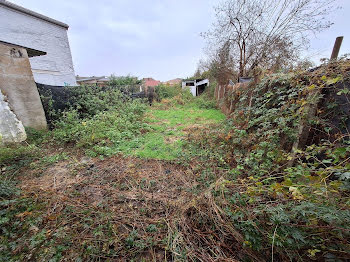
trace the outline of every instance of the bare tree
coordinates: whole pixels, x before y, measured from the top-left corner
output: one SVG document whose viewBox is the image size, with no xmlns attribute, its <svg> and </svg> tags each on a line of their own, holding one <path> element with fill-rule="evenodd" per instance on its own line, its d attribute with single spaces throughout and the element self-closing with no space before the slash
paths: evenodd
<svg viewBox="0 0 350 262">
<path fill-rule="evenodd" d="M 203 75 L 204 71 L 207 78 L 214 78 L 220 84 L 227 84 L 231 78 L 232 79 L 237 78 L 237 73 L 234 68 L 234 61 L 230 51 L 231 47 L 230 43 L 226 42 L 220 47 L 215 49 L 207 50 L 208 58 L 205 60 L 200 60 L 197 68 Z"/>
<path fill-rule="evenodd" d="M 216 14 L 216 21 L 213 25 L 212 29 L 202 35 L 208 40 L 209 49 L 215 49 L 218 55 L 223 48 L 229 44 L 230 53 L 236 70 L 239 72 L 239 76 L 246 76 L 250 74 L 254 68 L 259 67 L 270 69 L 278 69 L 294 61 L 300 51 L 308 45 L 309 34 L 314 34 L 331 26 L 331 22 L 326 19 L 326 15 L 331 11 L 332 3 L 336 0 L 226 0 L 215 8 Z"/>
</svg>

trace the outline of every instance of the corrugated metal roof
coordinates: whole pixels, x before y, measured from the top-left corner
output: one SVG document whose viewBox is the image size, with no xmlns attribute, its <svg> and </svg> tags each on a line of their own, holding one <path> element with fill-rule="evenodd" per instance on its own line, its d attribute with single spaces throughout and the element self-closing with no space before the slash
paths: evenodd
<svg viewBox="0 0 350 262">
<path fill-rule="evenodd" d="M 77 81 L 77 82 L 88 81 L 96 80 L 97 81 L 106 81 L 106 82 L 110 81 L 110 78 L 108 77 L 103 76 L 97 77 L 96 76 L 90 77 L 82 77 L 78 76 L 76 77 Z"/>
<path fill-rule="evenodd" d="M 5 0 L 0 0 L 0 6 L 3 6 L 16 11 L 19 12 L 35 17 L 51 23 L 58 25 L 67 29 L 70 27 L 66 24 L 51 18 L 35 12 L 20 6 L 12 3 Z"/>
</svg>

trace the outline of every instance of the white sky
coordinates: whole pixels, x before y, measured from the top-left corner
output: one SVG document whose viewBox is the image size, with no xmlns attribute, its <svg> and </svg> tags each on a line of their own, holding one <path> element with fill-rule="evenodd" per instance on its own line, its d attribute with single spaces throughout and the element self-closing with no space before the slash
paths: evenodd
<svg viewBox="0 0 350 262">
<path fill-rule="evenodd" d="M 102 75 L 125 75 L 129 74 L 141 77 L 151 77 L 164 81 L 178 77 L 182 78 L 192 75 L 195 71 L 199 59 L 204 57 L 203 49 L 205 44 L 199 34 L 209 28 L 214 18 L 213 6 L 221 0 L 82 0 L 11 0 L 9 1 L 68 24 L 70 27 L 68 32 L 75 70 L 76 74 L 83 76 Z M 330 17 L 335 24 L 328 30 L 312 38 L 311 48 L 306 54 L 317 63 L 321 57 L 329 57 L 336 37 L 341 35 L 345 36 L 340 54 L 350 53 L 350 0 L 336 0 L 342 9 L 336 11 Z"/>
</svg>

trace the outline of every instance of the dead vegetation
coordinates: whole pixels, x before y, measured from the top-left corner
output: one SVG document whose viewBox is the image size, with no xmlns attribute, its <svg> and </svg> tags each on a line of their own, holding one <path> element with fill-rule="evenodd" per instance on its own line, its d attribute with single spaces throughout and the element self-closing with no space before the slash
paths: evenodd
<svg viewBox="0 0 350 262">
<path fill-rule="evenodd" d="M 144 160 L 132 158 L 115 157 L 107 160 L 89 161 L 82 164 L 64 161 L 46 170 L 41 176 L 23 177 L 21 185 L 22 190 L 27 194 L 35 195 L 38 201 L 47 201 L 48 203 L 43 222 L 37 229 L 48 231 L 47 238 L 54 237 L 58 243 L 63 240 L 54 236 L 61 230 L 72 237 L 72 249 L 65 252 L 68 257 L 74 258 L 74 252 L 83 253 L 85 247 L 91 245 L 107 245 L 96 253 L 88 254 L 85 258 L 90 256 L 101 259 L 109 257 L 114 261 L 129 261 L 136 254 L 143 258 L 148 258 L 153 261 L 170 260 L 171 252 L 166 252 L 171 248 L 167 242 L 167 237 L 173 222 L 181 219 L 193 197 L 192 189 L 196 184 L 194 175 L 191 170 L 171 163 L 153 160 Z M 95 230 L 101 227 L 101 232 L 97 235 Z M 105 228 L 107 224 L 110 228 Z"/>
</svg>

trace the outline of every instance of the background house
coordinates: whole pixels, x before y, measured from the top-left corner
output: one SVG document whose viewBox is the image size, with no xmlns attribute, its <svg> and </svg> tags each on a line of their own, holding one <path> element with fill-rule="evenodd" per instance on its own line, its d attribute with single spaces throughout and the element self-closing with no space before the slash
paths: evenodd
<svg viewBox="0 0 350 262">
<path fill-rule="evenodd" d="M 30 63 L 35 81 L 38 83 L 57 86 L 70 85 L 76 85 L 76 81 L 71 54 L 67 33 L 68 25 L 32 11 L 4 0 L 0 0 L 0 41 L 6 42 L 46 52 L 46 56 L 30 57 Z"/>
<path fill-rule="evenodd" d="M 182 80 L 181 78 L 177 78 L 175 79 L 169 80 L 163 83 L 166 84 L 164 85 L 171 86 L 180 85 L 182 81 Z"/>
<path fill-rule="evenodd" d="M 111 80 L 110 77 L 102 76 L 98 77 L 94 76 L 90 77 L 77 76 L 76 78 L 77 84 L 82 85 L 96 85 L 101 87 L 104 86 L 108 85 L 108 84 L 110 81 Z"/>
<path fill-rule="evenodd" d="M 147 88 L 148 87 L 155 87 L 159 85 L 160 83 L 161 85 L 161 82 L 152 78 L 143 78 L 142 81 L 142 86 Z"/>
</svg>

